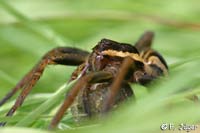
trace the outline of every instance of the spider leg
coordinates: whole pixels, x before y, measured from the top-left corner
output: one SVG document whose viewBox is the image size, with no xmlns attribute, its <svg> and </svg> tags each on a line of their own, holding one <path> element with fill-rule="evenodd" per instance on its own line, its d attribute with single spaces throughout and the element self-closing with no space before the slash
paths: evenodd
<svg viewBox="0 0 200 133">
<path fill-rule="evenodd" d="M 124 59 L 120 69 L 119 70 L 114 80 L 113 81 L 113 82 L 110 89 L 110 93 L 108 93 L 107 99 L 104 105 L 103 112 L 106 112 L 113 106 L 115 97 L 117 94 L 121 86 L 122 82 L 123 82 L 125 77 L 130 69 L 131 68 L 135 69 L 133 68 L 135 68 L 135 63 L 133 59 L 129 57 L 125 57 L 125 59 Z"/>
<path fill-rule="evenodd" d="M 29 79 L 27 78 L 31 76 L 29 75 L 33 72 L 31 70 L 29 73 L 25 75 L 23 79 L 22 78 L 20 82 L 18 82 L 18 83 L 14 88 L 13 87 L 9 93 L 7 93 L 7 94 L 0 102 L 0 106 L 1 106 L 8 100 L 21 88 L 22 88 L 27 81 Z"/>
<path fill-rule="evenodd" d="M 20 89 L 22 89 L 22 91 L 20 95 L 18 97 L 15 103 L 6 115 L 7 116 L 12 116 L 13 114 L 17 109 L 23 102 L 26 97 L 32 89 L 41 76 L 44 70 L 47 65 L 55 64 L 72 65 L 78 65 L 84 62 L 87 58 L 89 54 L 88 52 L 84 51 L 74 48 L 63 47 L 59 47 L 50 51 L 46 54 L 43 57 L 28 74 L 26 74 L 18 84 L 0 101 L 0 106 L 2 105 L 9 99 Z M 0 125 L 5 125 L 5 123 L 0 123 Z"/>
<path fill-rule="evenodd" d="M 140 76 L 139 75 L 140 79 L 139 83 L 140 81 L 143 84 L 145 84 L 159 76 L 164 75 L 162 74 L 167 75 L 168 71 L 168 67 L 166 62 L 160 53 L 159 53 L 151 48 L 152 43 L 154 35 L 154 33 L 150 31 L 146 31 L 137 42 L 135 45 L 135 46 L 139 52 L 141 57 L 144 59 L 144 67 L 146 74 L 142 75 L 144 76 Z"/>
<path fill-rule="evenodd" d="M 142 52 L 146 52 L 147 50 L 151 49 L 151 45 L 154 37 L 154 33 L 150 31 L 148 31 L 144 33 L 136 43 L 135 46 L 140 53 Z"/>
<path fill-rule="evenodd" d="M 55 128 L 63 116 L 65 112 L 70 106 L 73 102 L 78 94 L 79 91 L 87 86 L 88 84 L 95 83 L 107 82 L 107 81 L 112 79 L 113 77 L 113 76 L 110 72 L 100 71 L 98 72 L 92 72 L 80 78 L 74 86 L 70 91 L 66 97 L 63 104 L 61 106 L 52 120 L 49 126 L 49 129 L 51 129 Z"/>
</svg>

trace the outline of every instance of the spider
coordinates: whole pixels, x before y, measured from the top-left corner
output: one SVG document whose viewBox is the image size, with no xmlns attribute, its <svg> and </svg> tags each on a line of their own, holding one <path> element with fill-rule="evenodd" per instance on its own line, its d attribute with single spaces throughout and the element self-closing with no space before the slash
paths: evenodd
<svg viewBox="0 0 200 133">
<path fill-rule="evenodd" d="M 62 118 L 66 110 L 70 107 L 74 116 L 78 113 L 84 113 L 87 117 L 91 117 L 99 114 L 103 114 L 116 107 L 122 102 L 126 100 L 131 97 L 134 97 L 134 93 L 129 84 L 130 83 L 138 83 L 143 85 L 147 85 L 149 83 L 153 80 L 161 76 L 168 74 L 168 67 L 163 57 L 157 52 L 151 48 L 152 41 L 154 36 L 154 33 L 150 31 L 146 31 L 134 45 L 124 43 L 120 43 L 112 40 L 107 39 L 103 39 L 94 47 L 92 52 L 90 53 L 86 51 L 75 48 L 65 47 L 59 47 L 52 50 L 46 53 L 38 63 L 33 67 L 31 71 L 26 74 L 17 84 L 0 102 L 0 107 L 9 99 L 19 90 L 22 89 L 20 94 L 12 107 L 5 116 L 12 116 L 17 109 L 21 106 L 25 99 L 41 76 L 44 70 L 47 65 L 57 65 L 55 64 L 78 66 L 72 74 L 69 82 L 73 80 L 78 79 L 74 86 L 72 88 L 67 94 L 65 98 L 63 103 L 53 118 L 49 126 L 50 129 L 55 128 L 59 122 Z M 2 126 L 6 124 L 6 122 L 2 122 L 1 125 Z M 72 106 L 72 105 L 76 101 L 77 103 Z"/>
</svg>

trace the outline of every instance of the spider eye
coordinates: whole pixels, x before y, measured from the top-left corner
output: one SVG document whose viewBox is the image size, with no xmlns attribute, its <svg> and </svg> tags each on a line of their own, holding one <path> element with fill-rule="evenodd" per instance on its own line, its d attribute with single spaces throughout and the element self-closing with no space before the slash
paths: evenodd
<svg viewBox="0 0 200 133">
<path fill-rule="evenodd" d="M 105 66 L 107 63 L 107 59 L 103 56 L 105 55 L 96 55 L 96 56 L 93 61 L 93 69 L 97 71 L 100 70 L 102 70 Z"/>
<path fill-rule="evenodd" d="M 101 55 L 97 55 L 96 58 L 97 61 L 99 61 L 103 59 L 103 56 Z"/>
</svg>

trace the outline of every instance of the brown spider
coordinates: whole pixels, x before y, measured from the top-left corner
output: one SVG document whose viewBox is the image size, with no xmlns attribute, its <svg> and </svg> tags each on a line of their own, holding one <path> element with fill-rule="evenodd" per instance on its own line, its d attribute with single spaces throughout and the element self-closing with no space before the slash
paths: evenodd
<svg viewBox="0 0 200 133">
<path fill-rule="evenodd" d="M 150 47 L 154 36 L 153 32 L 145 32 L 144 34 L 138 41 L 134 46 L 126 43 L 121 43 L 114 41 L 106 39 L 102 39 L 93 49 L 92 53 L 87 52 L 79 49 L 66 47 L 59 47 L 52 50 L 45 54 L 43 57 L 29 73 L 24 76 L 21 80 L 0 102 L 0 106 L 2 105 L 15 94 L 18 90 L 22 89 L 21 93 L 18 97 L 15 103 L 6 115 L 7 116 L 12 116 L 17 109 L 21 106 L 26 97 L 34 86 L 41 76 L 44 70 L 47 65 L 53 65 L 57 64 L 68 65 L 79 65 L 75 71 L 72 74 L 70 81 L 74 80 L 78 78 L 78 80 L 73 87 L 68 93 L 62 105 L 54 117 L 50 124 L 50 129 L 55 128 L 63 116 L 65 112 L 72 104 L 76 100 L 77 104 L 71 107 L 72 109 L 72 114 L 76 115 L 80 113 L 83 113 L 90 117 L 107 112 L 109 110 L 128 98 L 134 95 L 133 91 L 129 85 L 129 83 L 137 83 L 145 85 L 156 78 L 163 75 L 167 75 L 168 71 L 168 67 L 165 61 L 161 55 Z M 2 126 L 6 124 L 6 122 L 2 122 L 1 125 Z"/>
</svg>

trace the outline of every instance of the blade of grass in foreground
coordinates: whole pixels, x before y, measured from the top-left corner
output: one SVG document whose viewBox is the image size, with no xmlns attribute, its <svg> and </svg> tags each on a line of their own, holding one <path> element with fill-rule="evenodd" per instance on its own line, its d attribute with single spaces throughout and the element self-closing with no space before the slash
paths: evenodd
<svg viewBox="0 0 200 133">
<path fill-rule="evenodd" d="M 53 95 L 54 96 L 52 96 L 35 110 L 30 113 L 24 118 L 15 125 L 17 126 L 29 126 L 43 113 L 51 108 L 60 100 L 60 96 L 61 96 L 66 93 L 66 91 L 70 89 L 76 81 L 76 80 L 73 81 L 68 84 L 65 84 L 60 87 Z"/>
</svg>

